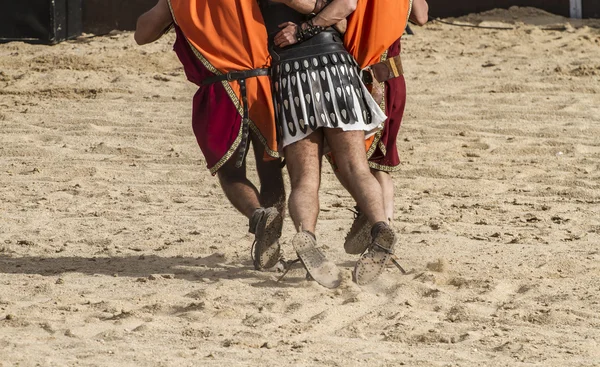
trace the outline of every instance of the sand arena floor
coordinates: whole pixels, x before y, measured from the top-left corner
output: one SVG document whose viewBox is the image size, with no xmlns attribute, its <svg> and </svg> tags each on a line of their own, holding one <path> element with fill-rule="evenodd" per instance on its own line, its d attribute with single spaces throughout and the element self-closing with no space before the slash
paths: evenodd
<svg viewBox="0 0 600 367">
<path fill-rule="evenodd" d="M 284 283 L 275 283 L 276 274 L 252 271 L 246 220 L 232 208 L 207 170 L 190 128 L 191 97 L 194 92 L 172 50 L 173 33 L 149 47 L 135 47 L 131 32 L 75 41 L 51 47 L 13 43 L 0 45 L 0 366 L 255 366 L 259 365 L 390 366 L 600 366 L 600 31 L 592 21 L 569 24 L 565 19 L 529 9 L 512 9 L 463 18 L 457 21 L 514 27 L 513 31 L 459 28 L 433 22 L 402 41 L 409 97 L 399 143 L 404 164 L 396 176 L 396 226 L 401 238 L 397 251 L 409 273 L 403 276 L 391 268 L 372 286 L 359 288 L 349 280 L 355 257 L 344 254 L 342 240 L 352 221 L 352 199 L 337 183 L 328 166 L 323 174 L 322 203 L 318 235 L 325 252 L 344 270 L 345 280 L 339 289 L 332 292 L 304 279 L 304 271 L 294 270 Z M 283 249 L 291 256 L 292 225 L 286 220 Z"/>
</svg>

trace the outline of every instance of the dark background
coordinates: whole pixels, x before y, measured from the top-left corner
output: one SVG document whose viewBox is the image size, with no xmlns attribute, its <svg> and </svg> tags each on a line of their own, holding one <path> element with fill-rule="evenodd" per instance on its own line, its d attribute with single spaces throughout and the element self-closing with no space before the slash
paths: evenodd
<svg viewBox="0 0 600 367">
<path fill-rule="evenodd" d="M 446 1 L 448 0 L 428 0 L 430 7 L 430 14 L 434 17 L 453 17 L 490 10 L 496 8 L 508 8 L 512 6 L 526 6 L 539 8 L 555 14 L 561 15 L 566 17 L 570 17 L 570 0 L 470 0 Z M 600 0 L 582 0 L 583 18 L 600 18 Z"/>
<path fill-rule="evenodd" d="M 105 34 L 113 30 L 133 30 L 138 16 L 153 6 L 157 0 L 0 0 L 0 41 L 21 40 L 42 43 L 56 43 L 66 39 L 77 37 L 81 32 L 97 34 Z M 443 0 L 429 0 L 431 17 L 454 17 L 499 8 L 508 8 L 512 6 L 528 6 L 540 8 L 550 12 L 569 17 L 569 0 L 457 0 L 453 1 Z M 600 18 L 600 0 L 583 0 L 583 12 L 584 18 Z"/>
<path fill-rule="evenodd" d="M 121 30 L 134 30 L 136 21 L 141 14 L 154 6 L 158 0 L 83 0 L 83 15 L 84 33 L 102 34 L 107 33 L 114 29 Z"/>
<path fill-rule="evenodd" d="M 44 43 L 55 43 L 65 39 L 75 37 L 82 33 L 82 0 L 56 0 L 52 2 L 48 0 L 0 0 L 0 40 L 18 39 Z"/>
<path fill-rule="evenodd" d="M 83 0 L 83 15 L 84 33 L 106 33 L 113 29 L 130 30 L 135 29 L 135 21 L 140 14 L 154 6 L 157 0 Z M 569 0 L 455 0 L 451 1 L 445 0 L 428 0 L 430 7 L 430 14 L 434 17 L 445 17 L 458 16 L 490 10 L 496 8 L 508 8 L 512 6 L 528 6 L 540 8 L 552 13 L 568 17 L 570 16 L 570 5 Z M 600 18 L 600 0 L 582 0 L 584 18 Z"/>
</svg>

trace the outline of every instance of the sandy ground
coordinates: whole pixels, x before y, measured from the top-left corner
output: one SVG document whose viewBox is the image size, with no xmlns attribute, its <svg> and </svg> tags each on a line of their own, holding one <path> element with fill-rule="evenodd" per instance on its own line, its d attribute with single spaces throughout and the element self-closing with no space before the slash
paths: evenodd
<svg viewBox="0 0 600 367">
<path fill-rule="evenodd" d="M 135 47 L 131 32 L 71 42 L 51 47 L 13 43 L 0 45 L 0 366 L 254 366 L 258 365 L 395 366 L 600 366 L 600 30 L 591 21 L 567 24 L 567 20 L 529 9 L 513 9 L 457 19 L 463 23 L 515 27 L 511 30 L 459 28 L 434 22 L 402 41 L 410 98 L 399 142 L 404 165 L 396 176 L 396 227 L 402 238 L 397 251 L 409 275 L 390 269 L 374 285 L 360 288 L 349 280 L 355 257 L 344 254 L 341 242 L 352 221 L 350 196 L 337 184 L 329 168 L 324 171 L 319 236 L 326 253 L 344 270 L 345 282 L 332 292 L 304 279 L 304 271 L 295 269 L 283 283 L 275 283 L 275 273 L 258 273 L 252 269 L 247 221 L 231 207 L 207 170 L 190 128 L 191 98 L 194 91 L 171 50 L 173 33 L 149 47 Z M 283 238 L 285 250 L 290 258 L 292 228 L 288 220 Z"/>
</svg>

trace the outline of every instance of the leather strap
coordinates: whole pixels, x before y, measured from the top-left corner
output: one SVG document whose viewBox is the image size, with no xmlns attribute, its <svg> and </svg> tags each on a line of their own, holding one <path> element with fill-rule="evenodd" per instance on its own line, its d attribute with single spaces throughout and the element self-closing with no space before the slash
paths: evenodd
<svg viewBox="0 0 600 367">
<path fill-rule="evenodd" d="M 201 84 L 204 86 L 214 83 L 224 81 L 238 81 L 242 100 L 241 103 L 243 111 L 242 120 L 242 137 L 239 149 L 239 155 L 235 165 L 239 169 L 242 165 L 248 152 L 249 144 L 249 112 L 246 89 L 246 79 L 251 77 L 266 76 L 270 74 L 270 69 L 266 68 L 259 68 L 257 69 L 238 71 L 233 71 L 225 74 L 209 77 L 203 80 Z"/>
<path fill-rule="evenodd" d="M 318 26 L 314 25 L 312 19 L 311 19 L 306 22 L 298 25 L 296 25 L 296 38 L 299 43 L 307 40 L 326 30 L 326 27 Z"/>
<path fill-rule="evenodd" d="M 379 82 L 383 82 L 396 77 L 404 74 L 400 55 L 390 58 L 385 61 L 375 64 L 371 66 L 371 70 L 373 75 L 373 78 Z"/>
<path fill-rule="evenodd" d="M 345 53 L 347 52 L 338 33 L 335 31 L 325 31 L 301 43 L 293 45 L 293 47 L 280 49 L 281 48 L 273 49 L 273 57 L 274 61 L 281 62 L 292 59 L 299 58 L 305 58 L 309 56 L 319 56 L 331 53 Z M 334 40 L 334 42 L 324 43 L 332 39 Z"/>
<path fill-rule="evenodd" d="M 222 81 L 235 81 L 249 78 L 253 77 L 264 76 L 268 76 L 271 69 L 265 68 L 259 68 L 257 69 L 248 70 L 240 71 L 234 71 L 224 74 L 219 75 L 215 75 L 211 77 L 206 78 L 200 83 L 203 85 L 207 85 Z"/>
</svg>

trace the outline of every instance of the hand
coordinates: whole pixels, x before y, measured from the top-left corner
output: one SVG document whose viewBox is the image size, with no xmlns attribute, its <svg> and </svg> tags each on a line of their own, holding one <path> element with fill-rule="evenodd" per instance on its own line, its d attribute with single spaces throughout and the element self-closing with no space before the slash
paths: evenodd
<svg viewBox="0 0 600 367">
<path fill-rule="evenodd" d="M 280 23 L 279 28 L 284 28 L 278 33 L 277 33 L 274 39 L 274 42 L 276 46 L 281 48 L 292 45 L 297 43 L 296 35 L 298 26 L 294 23 L 290 22 L 285 23 L 281 24 Z"/>
<path fill-rule="evenodd" d="M 344 34 L 346 32 L 347 28 L 347 21 L 348 20 L 344 19 L 335 24 L 334 27 L 334 28 L 338 30 L 341 34 Z"/>
</svg>

